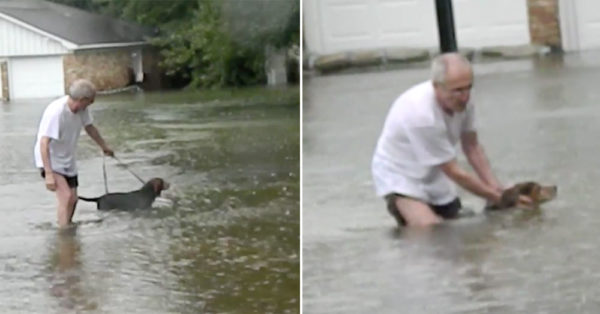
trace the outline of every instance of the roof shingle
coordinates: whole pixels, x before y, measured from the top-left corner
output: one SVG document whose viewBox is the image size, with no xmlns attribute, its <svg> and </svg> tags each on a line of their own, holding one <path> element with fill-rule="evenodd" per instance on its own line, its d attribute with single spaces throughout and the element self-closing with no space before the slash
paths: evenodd
<svg viewBox="0 0 600 314">
<path fill-rule="evenodd" d="M 155 34 L 153 29 L 136 24 L 89 12 L 76 8 L 40 0 L 0 0 L 0 12 L 34 27 L 61 38 L 80 46 L 87 45 L 115 43 L 119 44 L 140 42 Z"/>
</svg>

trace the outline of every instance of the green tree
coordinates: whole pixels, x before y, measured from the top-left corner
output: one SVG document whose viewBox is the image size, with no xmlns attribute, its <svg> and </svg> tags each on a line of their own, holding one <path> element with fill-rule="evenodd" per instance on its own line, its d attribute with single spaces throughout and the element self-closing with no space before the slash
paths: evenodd
<svg viewBox="0 0 600 314">
<path fill-rule="evenodd" d="M 265 51 L 266 46 L 281 48 L 299 45 L 299 0 L 179 0 L 159 1 L 137 0 L 51 0 L 58 2 L 136 22 L 143 25 L 158 27 L 161 33 L 150 42 L 159 48 L 163 58 L 162 65 L 168 75 L 181 78 L 191 87 L 215 87 L 257 84 L 265 81 L 266 77 L 264 69 Z"/>
<path fill-rule="evenodd" d="M 88 11 L 95 12 L 99 12 L 99 7 L 95 4 L 93 0 L 50 0 L 48 1 L 63 4 L 68 6 L 75 7 Z"/>
</svg>

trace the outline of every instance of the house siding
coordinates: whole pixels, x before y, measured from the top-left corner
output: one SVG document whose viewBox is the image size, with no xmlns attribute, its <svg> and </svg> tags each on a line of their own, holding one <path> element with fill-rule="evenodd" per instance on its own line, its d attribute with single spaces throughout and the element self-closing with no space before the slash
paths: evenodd
<svg viewBox="0 0 600 314">
<path fill-rule="evenodd" d="M 0 56 L 6 57 L 15 56 L 29 56 L 54 55 L 67 53 L 69 51 L 59 42 L 51 38 L 44 36 L 24 27 L 7 20 L 0 15 Z"/>
</svg>

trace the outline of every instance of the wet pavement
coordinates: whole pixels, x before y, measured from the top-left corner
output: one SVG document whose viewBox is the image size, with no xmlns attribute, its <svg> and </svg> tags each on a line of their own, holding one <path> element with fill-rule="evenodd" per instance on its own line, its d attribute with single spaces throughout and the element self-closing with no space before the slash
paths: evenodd
<svg viewBox="0 0 600 314">
<path fill-rule="evenodd" d="M 482 212 L 484 201 L 460 189 L 464 206 L 476 212 L 475 216 L 448 222 L 430 230 L 398 229 L 392 217 L 388 215 L 383 201 L 375 196 L 370 173 L 370 161 L 389 106 L 398 95 L 412 85 L 428 79 L 429 70 L 425 68 L 314 77 L 305 79 L 303 101 L 303 208 L 302 212 L 303 258 L 303 312 L 308 313 L 595 313 L 600 306 L 600 269 L 599 212 L 600 148 L 596 137 L 600 134 L 600 90 L 597 83 L 600 72 L 599 53 L 587 53 L 534 59 L 528 59 L 475 64 L 474 99 L 480 138 L 497 176 L 505 185 L 526 180 L 558 185 L 558 198 L 536 211 Z M 458 161 L 467 166 L 462 152 Z"/>
<path fill-rule="evenodd" d="M 0 135 L 2 168 L 0 172 L 0 199 L 4 226 L 0 232 L 0 313 L 298 313 L 300 305 L 299 172 L 299 92 L 297 86 L 282 90 L 258 88 L 229 91 L 144 93 L 107 96 L 98 96 L 91 108 L 95 124 L 121 161 L 142 178 L 162 177 L 172 184 L 149 210 L 126 212 L 98 212 L 93 203 L 79 202 L 74 218 L 77 227 L 73 232 L 61 233 L 56 230 L 56 202 L 53 194 L 47 191 L 33 163 L 33 147 L 40 117 L 49 100 L 17 101 L 0 106 Z M 80 196 L 97 196 L 105 193 L 102 171 L 103 160 L 98 148 L 88 136 L 81 136 L 78 154 Z M 138 189 L 142 184 L 114 160 L 106 159 L 109 192 L 125 192 Z"/>
</svg>

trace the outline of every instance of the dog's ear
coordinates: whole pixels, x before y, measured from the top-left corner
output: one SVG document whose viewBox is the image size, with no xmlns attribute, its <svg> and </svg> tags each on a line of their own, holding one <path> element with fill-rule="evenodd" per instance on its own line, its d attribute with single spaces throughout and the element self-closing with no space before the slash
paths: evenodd
<svg viewBox="0 0 600 314">
<path fill-rule="evenodd" d="M 539 203 L 540 197 L 541 187 L 539 184 L 535 184 L 532 188 L 530 193 L 529 196 L 537 206 Z"/>
<path fill-rule="evenodd" d="M 499 208 L 507 208 L 516 206 L 517 203 L 519 198 L 521 188 L 522 187 L 518 184 L 512 187 L 507 189 L 503 191 L 501 198 L 499 205 L 498 203 Z"/>
<path fill-rule="evenodd" d="M 152 181 L 152 185 L 155 193 L 160 196 L 161 192 L 169 188 L 169 184 L 161 178 L 155 178 L 150 181 Z"/>
<path fill-rule="evenodd" d="M 531 181 L 529 182 L 525 182 L 521 184 L 520 185 L 520 194 L 526 196 L 530 198 L 532 202 L 531 206 L 536 207 L 539 205 L 541 186 L 536 182 Z"/>
<path fill-rule="evenodd" d="M 520 194 L 525 195 L 526 195 L 530 194 L 532 189 L 537 185 L 535 182 L 531 182 L 527 181 L 529 182 L 521 182 L 514 185 L 513 187 L 518 190 Z"/>
<path fill-rule="evenodd" d="M 153 190 L 156 195 L 160 194 L 162 183 L 161 184 L 161 179 L 157 178 L 152 178 L 149 182 L 149 183 L 152 187 Z"/>
</svg>

